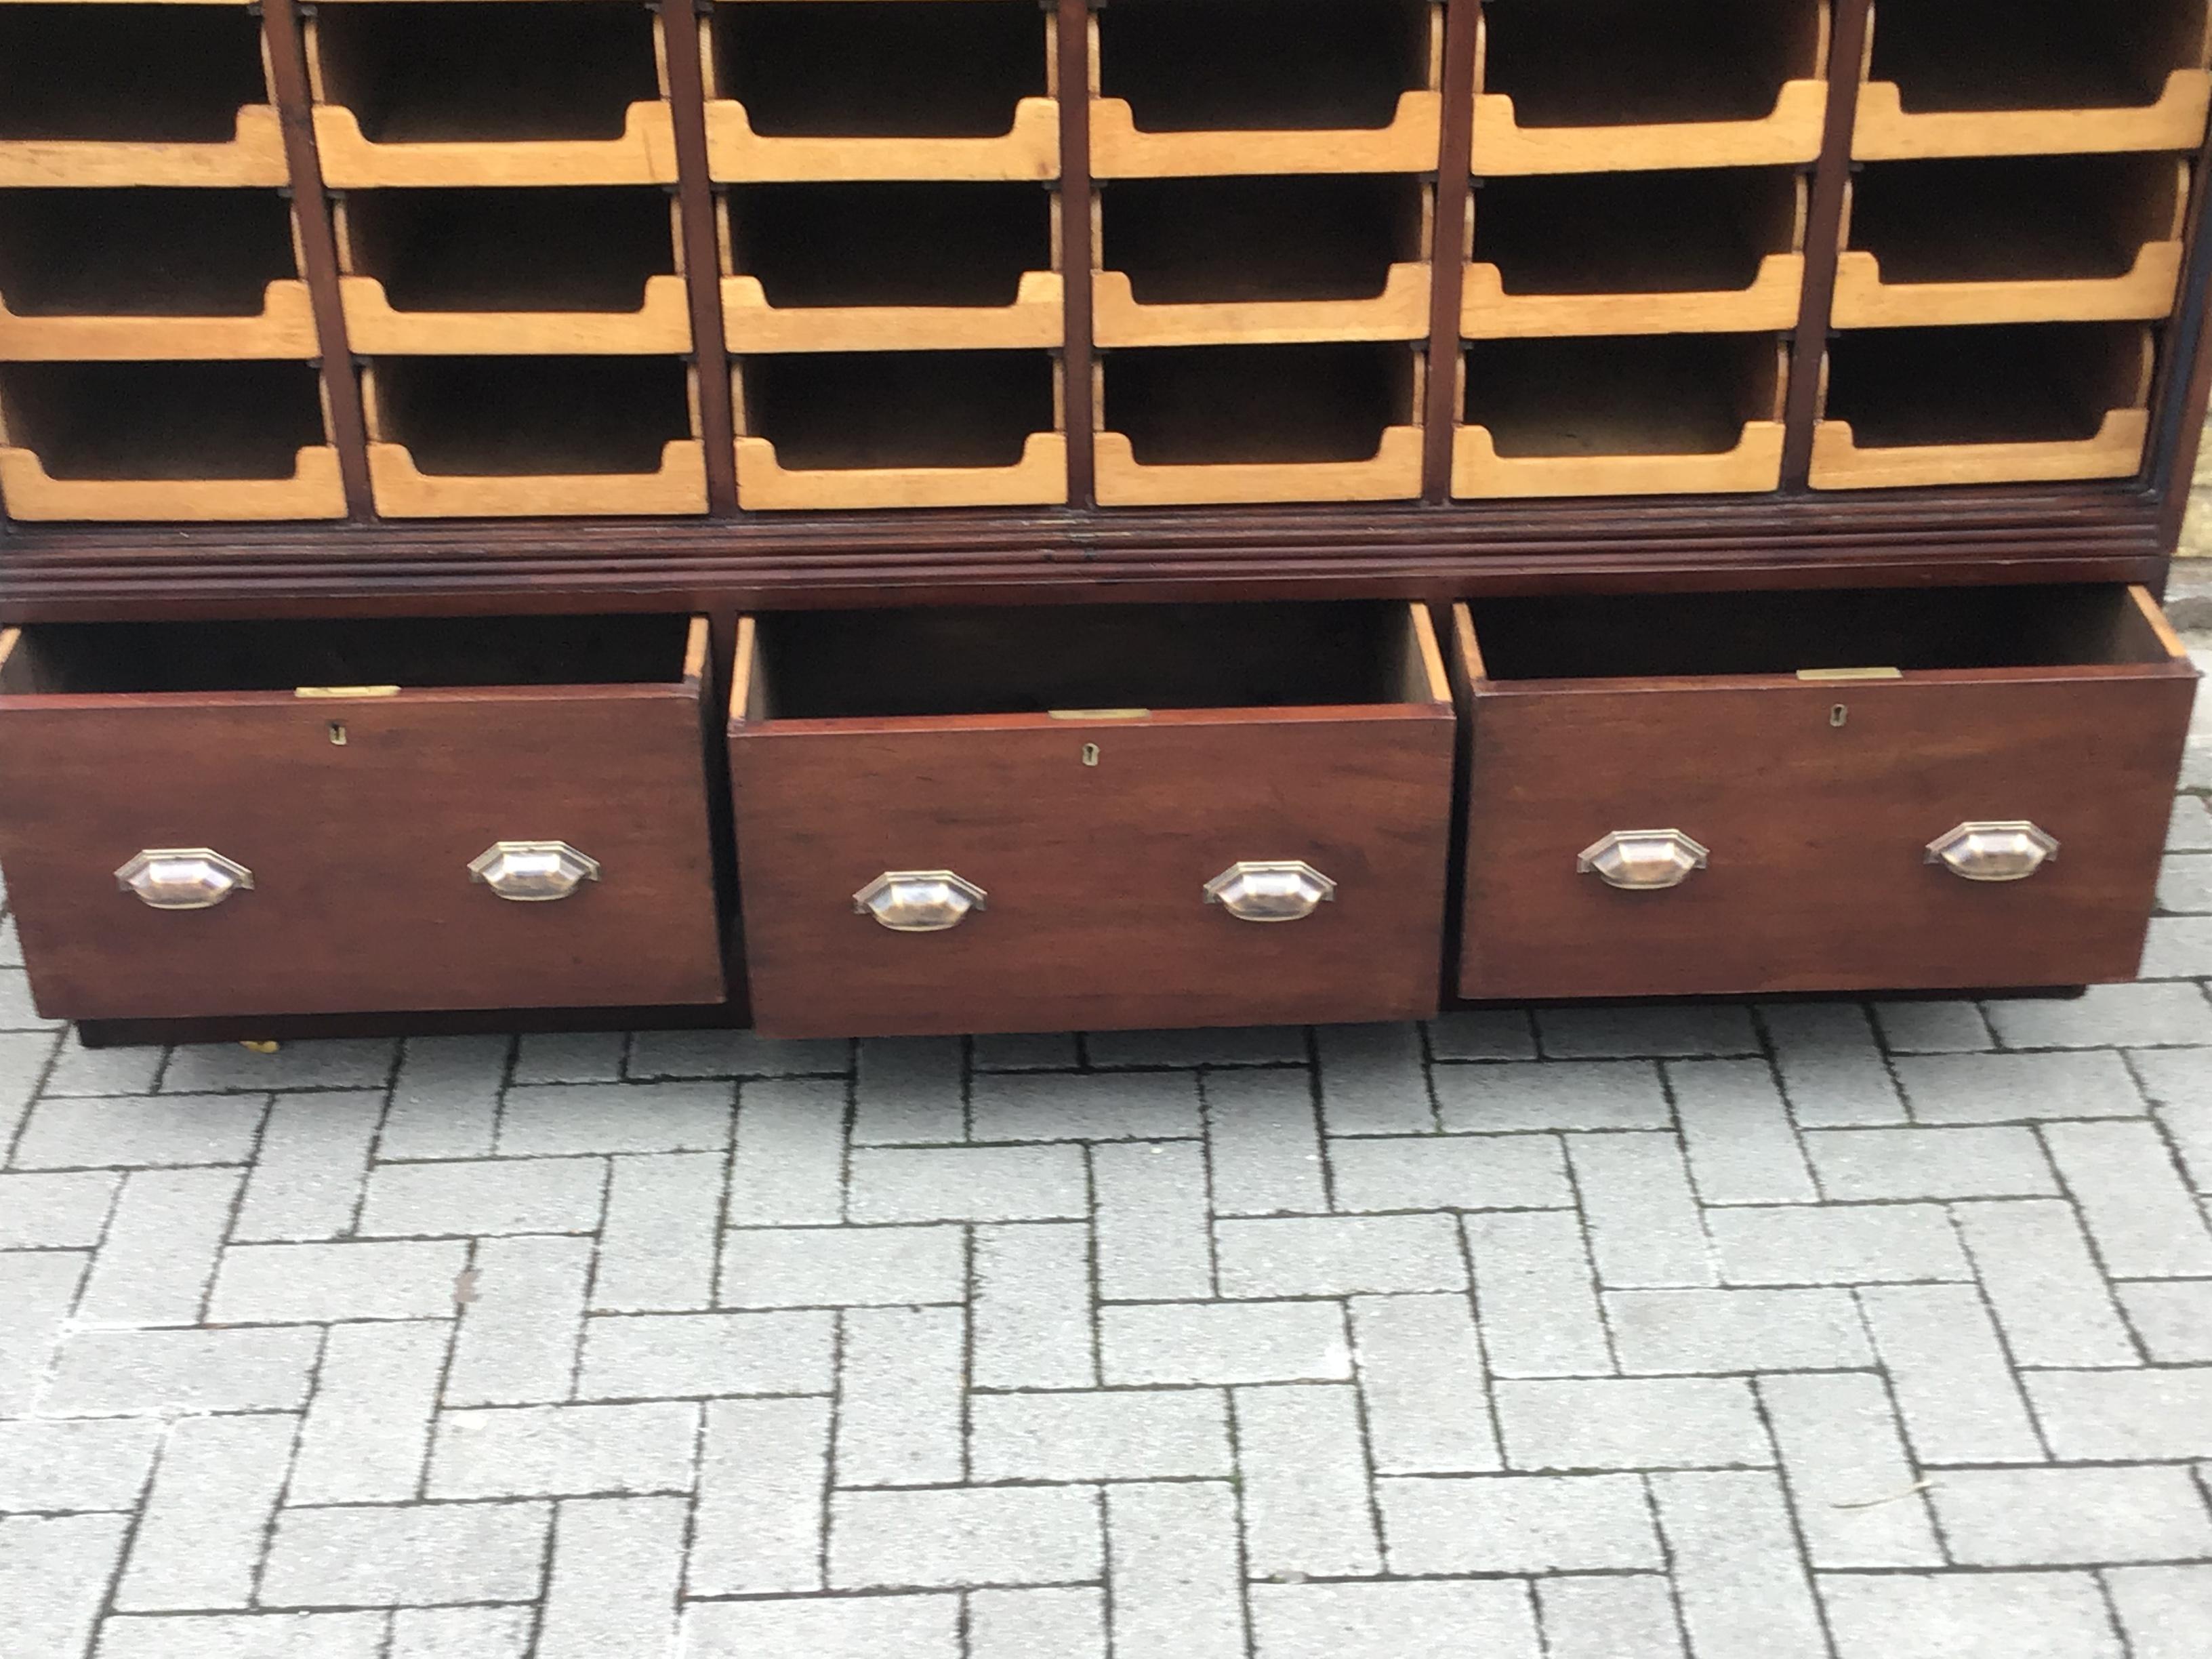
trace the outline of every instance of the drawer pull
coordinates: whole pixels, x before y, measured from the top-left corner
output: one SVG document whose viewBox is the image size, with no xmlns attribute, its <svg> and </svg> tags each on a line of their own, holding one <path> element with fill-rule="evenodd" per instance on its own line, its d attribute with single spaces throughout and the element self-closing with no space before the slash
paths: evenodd
<svg viewBox="0 0 2212 1659">
<path fill-rule="evenodd" d="M 205 909 L 224 902 L 236 891 L 254 887 L 253 873 L 246 866 L 210 848 L 143 849 L 114 872 L 119 890 L 132 893 L 150 908 L 170 910 Z"/>
<path fill-rule="evenodd" d="M 600 864 L 562 841 L 503 841 L 495 843 L 468 864 L 471 879 L 485 884 L 501 899 L 521 902 L 554 902 L 570 896 L 584 882 L 600 879 Z"/>
<path fill-rule="evenodd" d="M 2058 855 L 2059 842 L 2038 826 L 2028 821 L 1987 821 L 1962 823 L 1927 846 L 1925 862 L 1941 864 L 1961 878 L 1978 882 L 2009 882 L 2026 879 Z"/>
<path fill-rule="evenodd" d="M 957 927 L 970 912 L 988 908 L 986 890 L 949 870 L 885 872 L 852 896 L 855 913 L 871 916 L 884 928 L 902 933 L 936 933 Z"/>
<path fill-rule="evenodd" d="M 1679 886 L 1692 872 L 1708 867 L 1709 849 L 1677 829 L 1613 831 L 1577 855 L 1577 870 L 1595 874 L 1609 885 L 1626 890 L 1658 890 Z"/>
<path fill-rule="evenodd" d="M 1220 904 L 1233 918 L 1249 922 L 1279 922 L 1297 921 L 1311 915 L 1322 902 L 1334 901 L 1337 884 L 1302 860 L 1243 861 L 1234 865 L 1204 885 L 1204 902 Z"/>
</svg>

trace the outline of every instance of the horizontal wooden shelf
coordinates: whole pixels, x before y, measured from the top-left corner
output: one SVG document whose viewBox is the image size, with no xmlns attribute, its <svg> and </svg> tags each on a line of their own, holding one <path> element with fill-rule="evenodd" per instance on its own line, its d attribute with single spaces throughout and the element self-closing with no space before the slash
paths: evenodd
<svg viewBox="0 0 2212 1659">
<path fill-rule="evenodd" d="M 1065 336 L 1065 289 L 1058 272 L 1032 271 L 1020 274 L 1015 301 L 1006 306 L 908 306 L 796 307 L 771 306 L 760 277 L 732 275 L 721 279 L 726 345 L 735 353 L 921 351 L 1058 347 Z"/>
</svg>

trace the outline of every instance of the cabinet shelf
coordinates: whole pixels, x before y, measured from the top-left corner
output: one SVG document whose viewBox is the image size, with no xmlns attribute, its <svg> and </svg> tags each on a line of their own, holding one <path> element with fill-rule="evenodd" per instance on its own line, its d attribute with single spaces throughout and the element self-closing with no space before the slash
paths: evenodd
<svg viewBox="0 0 2212 1659">
<path fill-rule="evenodd" d="M 1056 366 L 1046 352 L 990 350 L 766 356 L 746 358 L 733 370 L 733 391 L 739 418 L 737 463 L 740 506 L 754 509 L 852 509 L 1056 504 L 1067 499 L 1066 464 Z"/>
<path fill-rule="evenodd" d="M 384 0 L 325 0 L 305 21 L 316 139 L 325 182 L 332 187 L 672 184 L 678 177 L 672 118 L 665 97 L 656 15 L 635 0 L 445 0 L 434 4 L 386 3 Z"/>
<path fill-rule="evenodd" d="M 649 188 L 364 191 L 339 197 L 335 212 L 343 301 L 351 347 L 365 354 L 519 354 L 647 355 L 689 351 L 692 338 L 672 204 L 664 191 Z"/>
<path fill-rule="evenodd" d="M 1464 421 L 1455 443 L 1454 494 L 1461 498 L 1763 492 L 1779 485 L 1787 348 L 1764 335 L 1679 335 L 1675 336 L 1481 342 L 1470 348 L 1465 362 Z"/>
<path fill-rule="evenodd" d="M 1146 349 L 1111 353 L 1100 363 L 1096 464 L 1098 501 L 1109 507 L 1410 499 L 1419 494 L 1423 452 L 1419 426 L 1423 353 L 1391 344 L 1316 343 Z"/>
<path fill-rule="evenodd" d="M 1091 34 L 1091 139 L 1092 174 L 1099 179 L 1314 173 L 1433 172 L 1440 149 L 1443 8 L 1429 0 L 1118 0 L 1092 18 Z"/>
<path fill-rule="evenodd" d="M 2212 82 L 2212 0 L 2136 0 L 2126 7 L 2079 3 L 2077 0 L 1880 0 L 1872 13 L 1853 143 L 1855 158 L 1872 161 L 2007 155 L 2196 149 L 2204 137 Z"/>
<path fill-rule="evenodd" d="M 0 365 L 0 503 L 16 520 L 127 521 L 335 519 L 345 511 L 336 452 L 326 438 L 318 375 L 306 362 L 24 362 Z"/>
<path fill-rule="evenodd" d="M 365 365 L 362 376 L 374 497 L 379 514 L 395 518 L 700 514 L 707 509 L 703 447 L 696 436 L 696 400 L 684 363 L 675 358 L 605 356 L 392 357 Z"/>
<path fill-rule="evenodd" d="M 1790 329 L 1798 318 L 1803 280 L 1808 186 L 1802 174 L 1781 169 L 1710 170 L 1496 179 L 1483 183 L 1472 204 L 1472 253 L 1462 301 L 1462 332 L 1470 338 Z"/>
<path fill-rule="evenodd" d="M 1478 176 L 1810 163 L 1820 155 L 1825 130 L 1830 30 L 1829 0 L 1688 0 L 1665 7 L 1634 0 L 1491 0 L 1479 16 L 1472 167 Z"/>
<path fill-rule="evenodd" d="M 2191 168 L 2179 157 L 2146 155 L 1948 160 L 1871 164 L 1860 170 L 1852 188 L 1837 275 L 1833 317 L 1838 327 L 2165 318 L 2172 307 L 2183 263 Z"/>
<path fill-rule="evenodd" d="M 1868 331 L 1838 335 L 1830 347 L 1809 480 L 1815 489 L 1859 489 L 2129 477 L 2141 466 L 2154 351 L 2149 329 L 2133 323 L 2091 323 Z"/>
</svg>

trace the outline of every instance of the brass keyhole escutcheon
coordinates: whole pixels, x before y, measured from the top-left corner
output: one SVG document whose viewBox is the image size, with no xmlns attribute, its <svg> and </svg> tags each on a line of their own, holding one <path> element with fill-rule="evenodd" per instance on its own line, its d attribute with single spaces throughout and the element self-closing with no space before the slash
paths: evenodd
<svg viewBox="0 0 2212 1659">
<path fill-rule="evenodd" d="M 346 746 L 349 741 L 347 728 L 343 722 L 334 721 L 327 723 L 327 733 L 330 743 L 335 746 Z"/>
<path fill-rule="evenodd" d="M 1086 743 L 1082 747 L 1080 753 L 1081 763 L 1086 768 L 1096 768 L 1100 763 L 1100 747 L 1095 743 Z"/>
<path fill-rule="evenodd" d="M 1849 715 L 1848 706 L 1840 703 L 1832 706 L 1829 714 L 1829 724 L 1832 728 L 1841 729 L 1847 725 Z"/>
</svg>

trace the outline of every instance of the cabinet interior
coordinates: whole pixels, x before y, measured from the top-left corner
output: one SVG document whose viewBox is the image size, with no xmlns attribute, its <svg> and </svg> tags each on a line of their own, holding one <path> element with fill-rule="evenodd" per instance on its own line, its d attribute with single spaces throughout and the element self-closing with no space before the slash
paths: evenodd
<svg viewBox="0 0 2212 1659">
<path fill-rule="evenodd" d="M 659 188 L 605 188 L 383 190 L 351 191 L 343 199 L 343 252 L 347 271 L 379 279 L 392 307 L 409 312 L 630 311 L 640 307 L 649 277 L 676 272 L 670 197 Z"/>
<path fill-rule="evenodd" d="M 1780 419 L 1779 354 L 1772 335 L 1677 335 L 1498 340 L 1476 342 L 1467 350 L 1465 420 L 1488 429 L 1499 457 L 1711 454 L 1735 450 L 1746 422 Z"/>
<path fill-rule="evenodd" d="M 1800 240 L 1802 204 L 1798 176 L 1787 169 L 1712 169 L 1689 171 L 1492 178 L 1480 185 L 1473 210 L 1474 259 L 1497 266 L 1508 295 L 1573 295 L 1727 291 L 1750 288 L 1767 255 L 1795 252 Z"/>
<path fill-rule="evenodd" d="M 1051 197 L 1038 185 L 927 182 L 735 185 L 728 191 L 726 224 L 732 270 L 758 278 L 769 306 L 782 307 L 1012 305 L 1024 274 L 1054 268 Z"/>
<path fill-rule="evenodd" d="M 900 353 L 829 353 L 748 357 L 738 369 L 744 432 L 774 443 L 780 465 L 790 470 L 1012 466 L 1020 462 L 1030 434 L 1055 430 L 1054 364 L 1042 351 L 978 350 Z"/>
<path fill-rule="evenodd" d="M 268 283 L 298 276 L 289 205 L 275 190 L 150 188 L 120 190 L 31 188 L 0 191 L 0 300 L 17 316 L 252 316 L 262 312 Z"/>
<path fill-rule="evenodd" d="M 2122 324 L 2056 324 L 1851 331 L 1838 335 L 1830 347 L 1826 416 L 1849 422 L 1859 448 L 2077 441 L 2095 436 L 2109 410 L 2141 406 L 2143 330 Z"/>
<path fill-rule="evenodd" d="M 2208 0 L 2131 0 L 2125 5 L 2084 3 L 2082 0 L 1880 0 L 1874 19 L 1868 78 L 1897 83 L 1903 108 L 1909 113 L 2027 109 L 2142 106 L 2155 103 L 2173 70 L 2203 67 Z"/>
<path fill-rule="evenodd" d="M 258 10 L 223 5 L 0 3 L 0 140 L 221 143 L 234 137 L 240 108 L 267 102 Z"/>
<path fill-rule="evenodd" d="M 2111 278 L 2130 272 L 2145 245 L 2175 237 L 2185 193 L 2186 169 L 2172 156 L 2126 155 L 1872 162 L 1858 169 L 1854 184 L 1847 246 L 1875 254 L 1885 282 L 1895 283 Z"/>
<path fill-rule="evenodd" d="M 1824 70 L 1826 0 L 1684 0 L 1662 6 L 1642 0 L 1492 0 L 1482 8 L 1486 45 L 1480 91 L 1511 97 L 1516 122 L 1524 128 L 1613 126 L 1758 119 L 1773 113 L 1785 82 L 1818 77 Z"/>
<path fill-rule="evenodd" d="M 404 446 L 423 474 L 477 477 L 653 474 L 660 469 L 665 445 L 691 435 L 686 366 L 674 357 L 587 356 L 380 357 L 374 366 L 374 403 L 381 439 Z"/>
<path fill-rule="evenodd" d="M 35 453 L 49 477 L 58 480 L 173 480 L 290 478 L 295 472 L 299 449 L 326 442 L 318 374 L 311 363 L 273 362 L 147 362 L 0 363 L 0 424 L 12 446 Z"/>
<path fill-rule="evenodd" d="M 1103 368 L 1103 428 L 1127 436 L 1137 463 L 1146 465 L 1342 462 L 1375 459 L 1387 428 L 1415 424 L 1416 353 L 1403 345 L 1328 343 L 1314 344 L 1141 349 L 1109 353 Z"/>
<path fill-rule="evenodd" d="M 1126 100 L 1139 131 L 1379 130 L 1390 125 L 1404 93 L 1433 87 L 1432 9 L 1428 0 L 1117 0 L 1098 11 L 1098 82 L 1103 95 Z"/>
<path fill-rule="evenodd" d="M 1418 179 L 1386 175 L 1297 175 L 1110 181 L 1100 189 L 1101 267 L 1127 274 L 1138 304 L 1170 304 L 1369 299 L 1383 294 L 1393 265 L 1426 261 L 1426 185 Z"/>
</svg>

